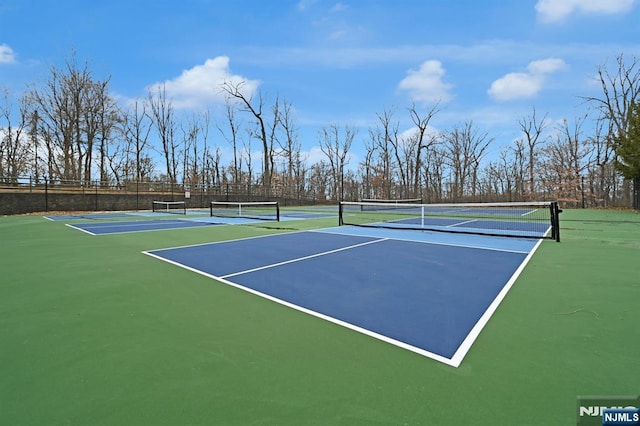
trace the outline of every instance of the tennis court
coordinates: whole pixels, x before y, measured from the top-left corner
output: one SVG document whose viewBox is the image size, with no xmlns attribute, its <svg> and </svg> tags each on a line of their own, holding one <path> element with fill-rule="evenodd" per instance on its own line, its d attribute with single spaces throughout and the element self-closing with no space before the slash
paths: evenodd
<svg viewBox="0 0 640 426">
<path fill-rule="evenodd" d="M 182 220 L 160 219 L 158 220 L 117 221 L 91 223 L 67 224 L 68 227 L 79 230 L 91 235 L 103 235 L 124 233 L 139 232 L 157 231 L 208 226 L 212 225 L 221 224 L 212 222 L 193 220 Z"/>
<path fill-rule="evenodd" d="M 8 424 L 116 424 L 165 425 L 188 424 L 368 425 L 479 424 L 575 424 L 577 395 L 634 395 L 638 387 L 637 355 L 640 350 L 637 267 L 640 218 L 629 211 L 570 210 L 562 213 L 562 242 L 426 231 L 344 225 L 337 227 L 336 207 L 322 211 L 330 216 L 287 221 L 286 225 L 257 220 L 246 225 L 185 227 L 152 232 L 121 232 L 102 239 L 69 228 L 66 221 L 47 221 L 38 216 L 0 217 L 0 314 L 2 419 Z M 69 219 L 69 223 L 110 223 L 135 220 L 120 218 Z M 377 212 L 386 221 L 392 214 Z"/>
<path fill-rule="evenodd" d="M 201 245 L 149 251 L 145 253 L 285 305 L 451 365 L 457 367 L 537 246 L 537 242 L 473 236 L 451 237 L 422 232 L 362 229 L 350 226 L 316 231 L 300 232 Z"/>
<path fill-rule="evenodd" d="M 215 225 L 248 225 L 261 223 L 262 219 L 258 219 L 249 217 L 196 217 L 187 219 L 175 219 L 171 218 L 127 221 L 107 221 L 87 223 L 68 223 L 67 226 L 71 228 L 76 229 L 91 235 L 105 235 L 125 233 L 132 233 L 154 231 L 164 231 L 177 229 L 194 228 Z M 328 217 L 325 215 L 317 215 L 305 213 L 298 213 L 300 214 L 283 215 L 280 220 L 284 221 Z M 117 216 L 104 216 L 103 219 L 107 218 L 111 219 Z"/>
</svg>

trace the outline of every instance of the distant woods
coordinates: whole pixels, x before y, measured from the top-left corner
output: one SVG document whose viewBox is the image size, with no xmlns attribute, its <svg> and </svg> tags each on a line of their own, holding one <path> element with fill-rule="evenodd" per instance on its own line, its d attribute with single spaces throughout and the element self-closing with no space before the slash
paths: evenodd
<svg viewBox="0 0 640 426">
<path fill-rule="evenodd" d="M 560 122 L 552 122 L 547 113 L 532 107 L 531 113 L 513 124 L 516 138 L 496 155 L 488 155 L 496 139 L 471 119 L 440 130 L 436 122 L 443 109 L 440 103 L 389 108 L 375 114 L 368 129 L 357 128 L 351 123 L 328 123 L 317 132 L 314 140 L 301 140 L 293 103 L 281 96 L 270 99 L 259 90 L 252 91 L 242 82 L 225 81 L 217 88 L 227 101 L 220 108 L 201 110 L 176 109 L 164 86 L 152 87 L 145 96 L 122 104 L 110 90 L 110 77 L 99 78 L 73 55 L 60 67 L 52 66 L 45 82 L 31 85 L 18 97 L 7 88 L 0 88 L 0 181 L 7 183 L 27 176 L 36 181 L 71 181 L 88 184 L 97 180 L 111 185 L 160 181 L 183 185 L 185 189 L 228 186 L 268 198 L 283 197 L 333 200 L 422 198 L 426 202 L 455 201 L 521 201 L 555 199 L 570 205 L 603 206 L 637 206 L 640 184 L 640 65 L 637 58 L 619 55 L 613 64 L 604 64 L 595 68 L 601 96 L 580 98 L 588 108 L 584 116 L 568 117 Z M 314 161 L 302 146 L 317 146 Z"/>
</svg>

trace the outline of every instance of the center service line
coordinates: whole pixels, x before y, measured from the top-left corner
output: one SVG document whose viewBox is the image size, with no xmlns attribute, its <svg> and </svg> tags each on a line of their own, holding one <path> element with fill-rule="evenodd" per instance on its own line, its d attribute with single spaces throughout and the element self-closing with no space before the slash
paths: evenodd
<svg viewBox="0 0 640 426">
<path fill-rule="evenodd" d="M 271 268 L 309 259 L 330 254 L 359 247 L 371 244 L 377 243 L 388 240 L 388 238 L 382 238 L 362 243 L 328 251 L 315 254 L 298 258 L 277 263 L 234 273 L 218 277 L 223 279 L 257 271 Z"/>
</svg>

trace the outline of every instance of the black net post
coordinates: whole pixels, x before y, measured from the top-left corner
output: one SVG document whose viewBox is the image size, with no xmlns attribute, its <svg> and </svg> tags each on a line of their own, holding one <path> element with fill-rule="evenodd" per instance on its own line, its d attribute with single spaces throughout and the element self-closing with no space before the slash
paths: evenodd
<svg viewBox="0 0 640 426">
<path fill-rule="evenodd" d="M 550 205 L 551 229 L 552 227 L 552 237 L 556 242 L 560 242 L 560 227 L 559 214 L 563 211 L 559 207 L 557 202 L 552 202 Z"/>
<path fill-rule="evenodd" d="M 343 226 L 343 203 L 341 202 L 339 202 L 339 226 Z"/>
</svg>

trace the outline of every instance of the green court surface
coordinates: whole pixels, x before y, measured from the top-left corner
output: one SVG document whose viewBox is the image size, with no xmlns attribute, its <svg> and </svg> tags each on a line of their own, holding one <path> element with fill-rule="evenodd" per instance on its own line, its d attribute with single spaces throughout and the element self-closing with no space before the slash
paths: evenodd
<svg viewBox="0 0 640 426">
<path fill-rule="evenodd" d="M 334 226 L 337 218 L 92 236 L 38 216 L 0 217 L 0 425 L 575 425 L 577 395 L 636 395 L 640 393 L 640 215 L 629 211 L 565 210 L 561 217 L 561 242 L 543 242 L 458 369 L 256 296 L 140 253 L 145 250 Z"/>
</svg>

